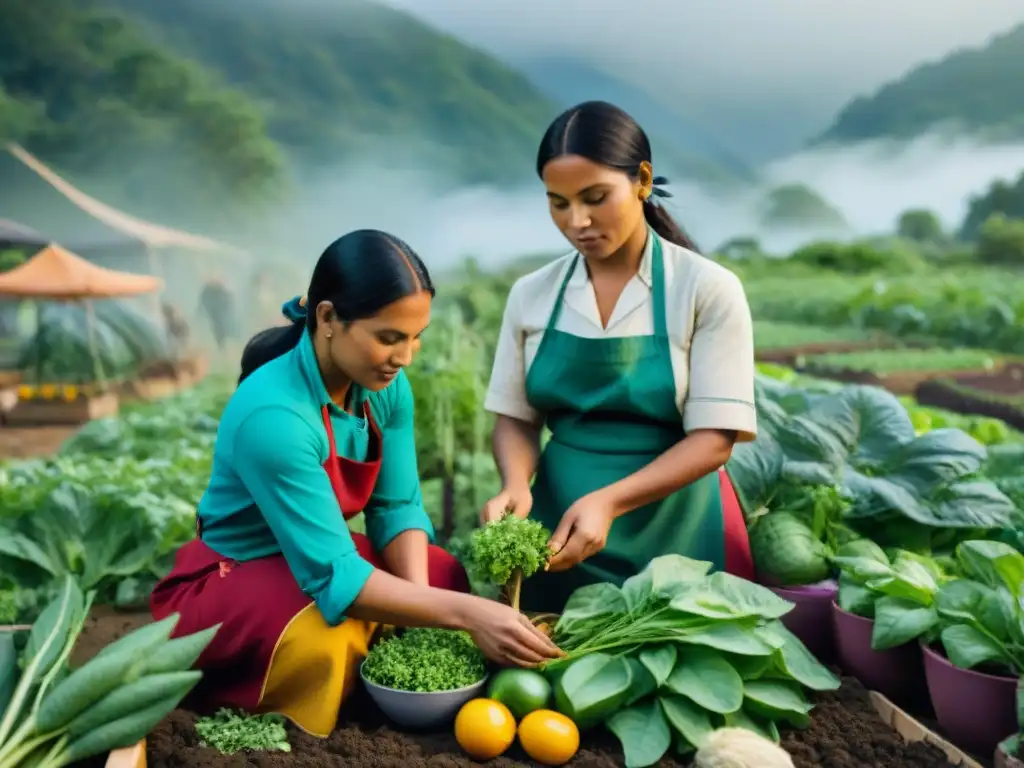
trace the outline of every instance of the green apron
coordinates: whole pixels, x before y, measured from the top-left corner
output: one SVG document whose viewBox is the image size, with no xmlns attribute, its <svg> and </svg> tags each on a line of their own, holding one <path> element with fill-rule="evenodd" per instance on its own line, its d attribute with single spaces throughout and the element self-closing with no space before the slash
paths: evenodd
<svg viewBox="0 0 1024 768">
<path fill-rule="evenodd" d="M 682 418 L 677 405 L 666 318 L 665 283 L 661 238 L 649 231 L 652 238 L 652 278 L 653 336 L 614 338 L 581 338 L 556 329 L 568 283 L 577 268 L 584 268 L 577 253 L 562 284 L 538 350 L 525 380 L 529 405 L 545 415 L 551 437 L 541 455 L 533 487 L 532 517 L 553 531 L 572 504 L 585 495 L 612 484 L 641 469 L 684 438 Z M 673 553 L 712 562 L 716 571 L 725 568 L 725 536 L 719 475 L 713 472 L 667 498 L 625 514 L 613 523 L 604 550 L 566 572 L 540 572 L 524 581 L 521 604 L 527 611 L 560 612 L 571 593 L 583 585 L 608 581 L 617 585 L 642 570 L 653 557 Z"/>
</svg>

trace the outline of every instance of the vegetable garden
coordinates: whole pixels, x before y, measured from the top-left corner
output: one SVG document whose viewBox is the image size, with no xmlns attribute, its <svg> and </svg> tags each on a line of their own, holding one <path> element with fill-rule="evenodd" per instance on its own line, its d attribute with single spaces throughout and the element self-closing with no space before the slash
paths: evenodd
<svg viewBox="0 0 1024 768">
<path fill-rule="evenodd" d="M 150 624 L 144 601 L 178 546 L 194 534 L 194 507 L 206 484 L 217 423 L 232 382 L 216 379 L 159 403 L 130 405 L 115 419 L 92 421 L 51 457 L 0 465 L 0 749 L 0 766 L 104 765 L 107 751 L 145 738 L 151 767 L 259 765 L 472 765 L 493 757 L 492 765 L 689 766 L 741 749 L 743 732 L 780 744 L 799 768 L 881 765 L 892 768 L 957 765 L 957 753 L 946 743 L 908 742 L 892 729 L 887 700 L 903 707 L 981 761 L 989 761 L 999 742 L 1016 752 L 1016 683 L 1024 672 L 1024 437 L 1001 420 L 943 410 L 881 389 L 808 376 L 808 360 L 873 371 L 956 370 L 1019 353 L 1020 326 L 1007 289 L 984 293 L 974 277 L 955 288 L 943 282 L 891 278 L 884 289 L 859 277 L 808 276 L 804 288 L 741 264 L 757 323 L 759 349 L 803 348 L 797 369 L 760 365 L 756 393 L 761 432 L 756 442 L 737 446 L 729 467 L 746 512 L 761 585 L 707 570 L 707 564 L 676 556 L 660 557 L 620 588 L 604 583 L 578 590 L 561 616 L 533 617 L 568 654 L 537 672 L 490 671 L 467 636 L 441 630 L 381 631 L 338 729 L 326 740 L 315 740 L 276 718 L 221 712 L 200 717 L 177 706 L 197 679 L 188 669 L 205 640 L 202 635 L 167 641 L 172 623 Z M 499 486 L 487 449 L 490 420 L 480 407 L 508 276 L 476 276 L 443 292 L 429 342 L 409 374 L 417 399 L 417 435 L 424 499 L 446 546 L 468 565 L 475 591 L 517 604 L 519 584 L 543 566 L 545 530 L 510 518 L 478 530 L 476 512 Z M 445 725 L 422 732 L 408 722 L 411 700 L 417 717 L 438 711 Z M 940 312 L 942 301 L 965 309 L 959 327 Z M 986 351 L 941 351 L 984 342 Z"/>
</svg>

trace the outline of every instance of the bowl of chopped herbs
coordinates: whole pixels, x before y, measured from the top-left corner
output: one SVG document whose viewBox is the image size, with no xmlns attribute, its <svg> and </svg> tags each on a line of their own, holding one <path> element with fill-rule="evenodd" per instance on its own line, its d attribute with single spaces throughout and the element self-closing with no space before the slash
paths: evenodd
<svg viewBox="0 0 1024 768">
<path fill-rule="evenodd" d="M 482 694 L 488 679 L 487 662 L 468 634 L 460 631 L 426 628 L 413 628 L 381 641 L 370 650 L 360 669 L 363 682 L 373 700 L 386 716 L 400 726 L 424 730 L 444 727 L 452 721 L 464 703 Z"/>
</svg>

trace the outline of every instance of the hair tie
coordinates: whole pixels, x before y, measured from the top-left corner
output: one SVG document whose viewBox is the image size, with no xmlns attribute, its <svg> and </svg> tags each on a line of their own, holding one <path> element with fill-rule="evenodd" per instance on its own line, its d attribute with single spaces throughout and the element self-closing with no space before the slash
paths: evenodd
<svg viewBox="0 0 1024 768">
<path fill-rule="evenodd" d="M 672 193 L 662 188 L 671 182 L 664 176 L 656 176 L 652 181 L 652 186 L 651 197 L 668 198 L 673 197 Z"/>
<path fill-rule="evenodd" d="M 282 314 L 294 324 L 305 323 L 307 316 L 307 312 L 305 308 L 305 296 L 297 296 L 287 302 L 282 307 Z"/>
</svg>

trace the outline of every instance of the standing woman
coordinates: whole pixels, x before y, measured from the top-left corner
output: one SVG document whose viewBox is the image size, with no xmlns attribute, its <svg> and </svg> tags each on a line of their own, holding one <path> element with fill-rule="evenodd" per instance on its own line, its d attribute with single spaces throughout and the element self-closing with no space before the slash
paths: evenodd
<svg viewBox="0 0 1024 768">
<path fill-rule="evenodd" d="M 304 308 L 298 299 L 284 307 L 293 325 L 260 333 L 243 353 L 242 381 L 223 412 L 215 446 L 211 479 L 197 511 L 198 537 L 178 551 L 173 572 L 154 589 L 150 607 L 157 620 L 179 611 L 178 636 L 222 625 L 196 665 L 205 674 L 190 703 L 204 712 L 222 707 L 284 714 L 309 733 L 324 737 L 334 728 L 342 700 L 351 689 L 376 623 L 468 630 L 487 657 L 502 663 L 532 664 L 559 653 L 552 643 L 512 608 L 469 595 L 466 575 L 456 559 L 429 543 L 434 531 L 422 504 L 414 442 L 412 393 L 403 369 L 411 362 L 429 321 L 434 288 L 424 264 L 405 243 L 381 231 L 363 230 L 345 235 L 327 248 L 314 269 Z M 346 520 L 364 511 L 368 536 L 350 533 Z"/>
<path fill-rule="evenodd" d="M 742 511 L 724 467 L 736 440 L 752 440 L 756 434 L 752 321 L 742 285 L 734 274 L 696 252 L 696 247 L 654 198 L 666 195 L 654 173 L 649 138 L 631 117 L 610 103 L 586 102 L 558 116 L 541 141 L 536 168 L 546 187 L 552 219 L 576 250 L 518 280 L 509 293 L 485 407 L 498 416 L 492 443 L 504 490 L 484 506 L 483 520 L 497 519 L 509 508 L 522 517 L 531 515 L 554 531 L 548 570 L 526 581 L 522 601 L 527 609 L 558 612 L 575 588 L 604 580 L 619 584 L 659 555 L 674 553 L 712 562 L 715 568 L 751 579 L 753 569 Z M 545 424 L 552 436 L 542 452 L 538 440 Z"/>
</svg>

